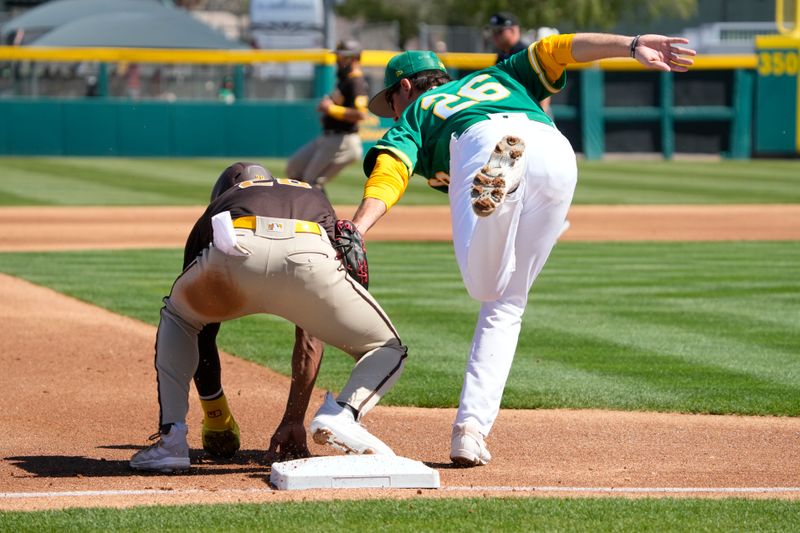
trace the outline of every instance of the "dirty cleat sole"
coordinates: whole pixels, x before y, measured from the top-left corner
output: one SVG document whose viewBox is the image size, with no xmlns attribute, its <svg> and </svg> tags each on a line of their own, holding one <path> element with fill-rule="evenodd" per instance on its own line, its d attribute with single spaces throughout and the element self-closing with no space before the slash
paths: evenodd
<svg viewBox="0 0 800 533">
<path fill-rule="evenodd" d="M 227 459 L 233 457 L 240 448 L 240 430 L 238 425 L 235 420 L 232 420 L 232 427 L 221 430 L 215 430 L 208 428 L 204 424 L 202 428 L 201 437 L 203 448 L 208 454 L 214 457 Z"/>
<path fill-rule="evenodd" d="M 316 444 L 327 445 L 337 450 L 347 454 L 361 454 L 370 455 L 375 453 L 374 449 L 368 448 L 361 450 L 356 449 L 350 446 L 343 440 L 337 439 L 333 431 L 327 428 L 320 428 L 313 433 L 312 438 Z"/>
<path fill-rule="evenodd" d="M 521 138 L 513 136 L 505 136 L 497 144 L 488 161 L 474 177 L 471 192 L 471 201 L 473 210 L 477 216 L 484 217 L 489 216 L 505 199 L 508 193 L 513 191 L 518 187 L 523 171 L 523 167 L 520 161 L 524 152 L 525 144 Z"/>
<path fill-rule="evenodd" d="M 395 455 L 391 448 L 369 432 L 365 427 L 355 421 L 353 414 L 342 405 L 337 402 L 332 394 L 327 393 L 323 404 L 312 419 L 309 429 L 313 439 L 317 444 L 328 445 L 347 454 L 366 454 Z"/>
</svg>

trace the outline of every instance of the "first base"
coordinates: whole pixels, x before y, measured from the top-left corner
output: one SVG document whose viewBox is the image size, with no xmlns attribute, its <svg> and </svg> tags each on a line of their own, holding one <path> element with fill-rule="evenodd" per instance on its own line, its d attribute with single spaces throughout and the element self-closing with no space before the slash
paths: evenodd
<svg viewBox="0 0 800 533">
<path fill-rule="evenodd" d="M 440 488 L 439 472 L 428 467 L 421 462 L 402 457 L 383 455 L 345 455 L 316 457 L 295 460 L 273 464 L 271 470 L 270 483 L 278 489 L 287 490 L 346 488 Z"/>
</svg>

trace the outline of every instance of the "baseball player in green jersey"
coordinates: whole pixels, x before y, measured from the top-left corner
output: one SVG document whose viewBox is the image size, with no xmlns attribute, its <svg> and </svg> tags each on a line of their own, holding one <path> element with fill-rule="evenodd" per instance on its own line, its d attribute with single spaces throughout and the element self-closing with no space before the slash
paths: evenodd
<svg viewBox="0 0 800 533">
<path fill-rule="evenodd" d="M 495 421 L 516 347 L 529 290 L 551 252 L 564 223 L 577 181 L 576 159 L 572 147 L 541 108 L 538 102 L 566 86 L 566 65 L 616 57 L 632 57 L 649 69 L 682 72 L 688 70 L 695 52 L 682 46 L 687 40 L 656 35 L 627 36 L 606 34 L 580 33 L 546 37 L 496 65 L 471 74 L 458 81 L 451 81 L 442 63 L 433 52 L 411 51 L 393 57 L 386 66 L 384 88 L 370 100 L 369 111 L 397 121 L 365 156 L 364 169 L 368 177 L 362 202 L 352 220 L 363 234 L 401 197 L 412 174 L 420 174 L 436 189 L 448 191 L 455 256 L 468 293 L 481 304 L 452 432 L 450 458 L 457 465 L 472 466 L 485 464 L 492 458 L 484 442 Z"/>
</svg>

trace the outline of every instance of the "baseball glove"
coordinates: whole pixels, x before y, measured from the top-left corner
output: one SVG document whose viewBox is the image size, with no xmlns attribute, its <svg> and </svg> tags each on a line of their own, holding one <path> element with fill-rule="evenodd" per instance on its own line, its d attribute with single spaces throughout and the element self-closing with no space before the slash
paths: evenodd
<svg viewBox="0 0 800 533">
<path fill-rule="evenodd" d="M 369 279 L 369 272 L 366 251 L 366 247 L 362 236 L 354 224 L 348 220 L 338 220 L 335 226 L 335 241 L 333 245 L 337 252 L 337 257 L 341 262 L 350 276 L 357 280 L 365 289 L 368 289 Z"/>
</svg>

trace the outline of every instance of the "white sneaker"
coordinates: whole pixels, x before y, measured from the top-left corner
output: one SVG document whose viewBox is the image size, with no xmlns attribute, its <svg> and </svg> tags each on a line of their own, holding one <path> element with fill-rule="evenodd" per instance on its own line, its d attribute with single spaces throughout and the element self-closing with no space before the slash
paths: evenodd
<svg viewBox="0 0 800 533">
<path fill-rule="evenodd" d="M 497 144 L 488 161 L 474 177 L 471 194 L 473 210 L 477 216 L 484 217 L 489 216 L 505 199 L 507 194 L 514 191 L 519 186 L 524 170 L 521 160 L 525 147 L 524 141 L 519 137 L 505 136 Z"/>
<path fill-rule="evenodd" d="M 379 439 L 371 434 L 360 424 L 356 422 L 351 411 L 337 403 L 333 395 L 330 392 L 326 394 L 325 401 L 315 415 L 310 425 L 313 440 L 318 444 L 329 445 L 338 450 L 350 454 L 368 454 L 395 455 L 391 449 Z"/>
<path fill-rule="evenodd" d="M 491 455 L 485 445 L 483 436 L 478 429 L 477 424 L 471 420 L 466 421 L 468 422 L 455 424 L 452 431 L 451 448 L 450 459 L 457 465 L 466 467 L 484 465 L 488 463 L 491 459 Z"/>
<path fill-rule="evenodd" d="M 138 470 L 161 472 L 165 473 L 186 470 L 190 469 L 189 449 L 187 441 L 188 427 L 183 423 L 174 423 L 167 434 L 157 433 L 151 436 L 149 440 L 160 439 L 156 443 L 134 454 L 129 463 L 132 468 Z"/>
</svg>

